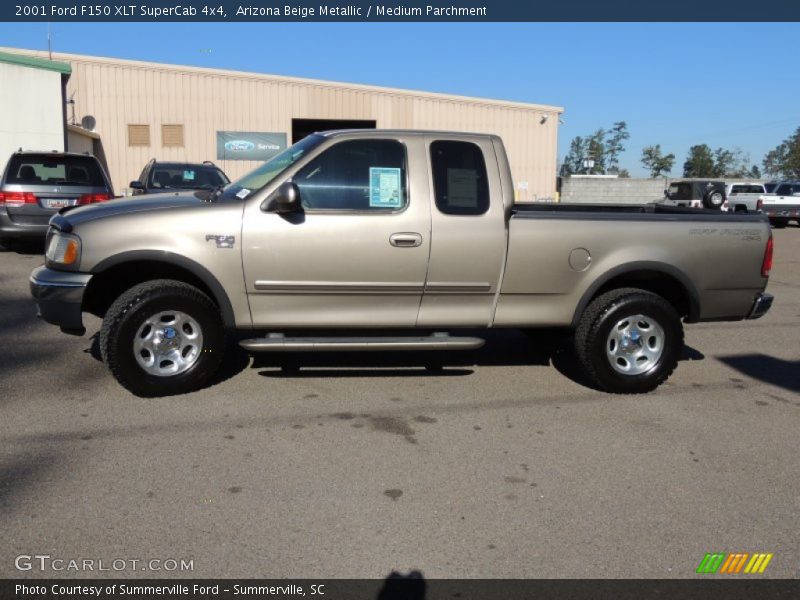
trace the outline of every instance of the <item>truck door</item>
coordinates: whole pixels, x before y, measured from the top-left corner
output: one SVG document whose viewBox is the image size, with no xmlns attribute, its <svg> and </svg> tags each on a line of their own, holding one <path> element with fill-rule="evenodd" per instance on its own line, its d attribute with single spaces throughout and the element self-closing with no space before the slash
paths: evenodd
<svg viewBox="0 0 800 600">
<path fill-rule="evenodd" d="M 355 139 L 340 136 L 290 176 L 299 189 L 303 213 L 284 215 L 263 211 L 256 205 L 247 207 L 243 227 L 243 253 L 244 271 L 254 327 L 411 327 L 415 324 L 424 285 L 430 247 L 430 207 L 427 195 L 427 167 L 422 136 L 362 137 Z"/>
<path fill-rule="evenodd" d="M 426 140 L 431 174 L 431 255 L 418 322 L 421 327 L 456 326 L 488 326 L 492 320 L 495 296 L 501 277 L 507 245 L 507 232 L 498 167 L 491 138 L 460 138 L 455 136 L 431 137 Z"/>
</svg>

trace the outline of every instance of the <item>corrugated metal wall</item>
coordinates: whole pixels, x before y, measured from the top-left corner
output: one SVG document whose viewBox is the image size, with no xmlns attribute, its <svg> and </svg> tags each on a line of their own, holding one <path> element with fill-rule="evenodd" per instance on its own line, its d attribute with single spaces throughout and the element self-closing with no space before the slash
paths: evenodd
<svg viewBox="0 0 800 600">
<path fill-rule="evenodd" d="M 556 107 L 505 102 L 273 76 L 63 54 L 54 54 L 54 58 L 69 62 L 73 69 L 66 94 L 74 98 L 77 121 L 85 115 L 94 115 L 102 139 L 115 188 L 119 194 L 153 157 L 163 160 L 215 161 L 234 179 L 258 165 L 250 161 L 216 161 L 216 131 L 250 131 L 285 132 L 290 143 L 292 118 L 325 119 L 375 119 L 379 128 L 435 129 L 495 133 L 502 137 L 509 154 L 519 202 L 555 197 L 558 115 L 562 109 Z M 185 145 L 181 148 L 162 146 L 161 124 L 184 124 Z M 150 125 L 151 146 L 128 146 L 127 128 L 130 123 Z"/>
</svg>

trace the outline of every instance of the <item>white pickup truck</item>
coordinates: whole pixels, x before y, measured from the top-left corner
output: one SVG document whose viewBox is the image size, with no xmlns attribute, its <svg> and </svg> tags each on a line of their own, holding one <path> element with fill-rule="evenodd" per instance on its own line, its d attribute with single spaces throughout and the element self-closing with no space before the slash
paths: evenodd
<svg viewBox="0 0 800 600">
<path fill-rule="evenodd" d="M 762 209 L 763 200 L 762 198 L 767 192 L 764 184 L 753 182 L 730 183 L 726 185 L 726 198 L 721 210 L 738 213 L 756 212 Z"/>
<path fill-rule="evenodd" d="M 791 219 L 800 222 L 800 181 L 787 181 L 779 183 L 773 193 L 761 196 L 762 206 L 762 211 L 768 216 L 770 221 L 773 226 L 778 228 L 785 227 Z"/>
</svg>

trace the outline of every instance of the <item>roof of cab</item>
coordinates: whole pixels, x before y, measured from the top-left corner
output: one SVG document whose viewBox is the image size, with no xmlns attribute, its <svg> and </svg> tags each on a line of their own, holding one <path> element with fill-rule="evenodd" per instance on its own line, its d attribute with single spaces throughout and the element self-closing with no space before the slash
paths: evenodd
<svg viewBox="0 0 800 600">
<path fill-rule="evenodd" d="M 378 135 L 427 136 L 439 136 L 458 137 L 462 136 L 487 138 L 494 139 L 500 138 L 495 134 L 455 131 L 429 130 L 397 129 L 341 129 L 316 132 L 316 134 L 325 137 L 334 137 L 342 135 L 361 134 L 373 136 Z"/>
</svg>

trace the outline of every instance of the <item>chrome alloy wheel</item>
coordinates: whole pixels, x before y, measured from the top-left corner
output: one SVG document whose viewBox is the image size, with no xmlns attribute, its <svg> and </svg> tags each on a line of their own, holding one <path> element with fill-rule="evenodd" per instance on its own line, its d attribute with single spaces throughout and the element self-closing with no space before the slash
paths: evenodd
<svg viewBox="0 0 800 600">
<path fill-rule="evenodd" d="M 610 331 L 606 344 L 606 355 L 612 367 L 618 372 L 625 375 L 638 375 L 646 372 L 655 366 L 661 357 L 664 349 L 665 339 L 664 330 L 658 322 L 648 316 L 637 314 L 619 320 Z"/>
<path fill-rule="evenodd" d="M 133 351 L 138 363 L 147 374 L 163 377 L 176 375 L 185 372 L 195 364 L 202 353 L 203 341 L 202 331 L 197 321 L 187 314 L 179 311 L 163 311 L 149 317 L 139 328 L 133 342 Z"/>
</svg>

